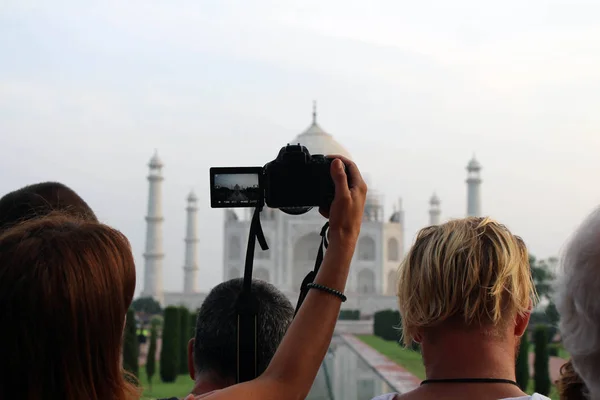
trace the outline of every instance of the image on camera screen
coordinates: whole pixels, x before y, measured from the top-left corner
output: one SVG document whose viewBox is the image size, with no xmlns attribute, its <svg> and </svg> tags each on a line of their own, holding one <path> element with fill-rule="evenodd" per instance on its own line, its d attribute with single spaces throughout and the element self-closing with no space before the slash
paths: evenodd
<svg viewBox="0 0 600 400">
<path fill-rule="evenodd" d="M 250 207 L 257 206 L 260 202 L 262 197 L 259 182 L 259 175 L 256 173 L 214 173 L 212 192 L 212 203 L 213 207 Z"/>
</svg>

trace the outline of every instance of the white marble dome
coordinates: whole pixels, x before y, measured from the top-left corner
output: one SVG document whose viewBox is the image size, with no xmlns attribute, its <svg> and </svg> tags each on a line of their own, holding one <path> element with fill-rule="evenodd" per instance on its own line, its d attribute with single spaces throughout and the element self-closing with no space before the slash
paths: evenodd
<svg viewBox="0 0 600 400">
<path fill-rule="evenodd" d="M 324 131 L 316 122 L 316 112 L 313 112 L 313 122 L 305 131 L 297 136 L 288 143 L 291 145 L 300 144 L 306 147 L 311 154 L 334 155 L 341 155 L 350 159 L 351 159 L 350 153 L 338 142 L 334 139 L 332 135 Z"/>
</svg>

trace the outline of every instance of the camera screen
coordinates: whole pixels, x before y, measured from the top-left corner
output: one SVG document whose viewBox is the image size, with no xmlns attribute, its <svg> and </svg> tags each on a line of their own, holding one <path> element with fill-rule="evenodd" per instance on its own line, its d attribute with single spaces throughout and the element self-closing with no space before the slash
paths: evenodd
<svg viewBox="0 0 600 400">
<path fill-rule="evenodd" d="M 263 198 L 263 194 L 260 187 L 260 174 L 263 168 L 257 167 L 242 167 L 238 168 L 211 168 L 210 172 L 211 178 L 211 207 L 216 208 L 255 207 L 262 204 Z"/>
</svg>

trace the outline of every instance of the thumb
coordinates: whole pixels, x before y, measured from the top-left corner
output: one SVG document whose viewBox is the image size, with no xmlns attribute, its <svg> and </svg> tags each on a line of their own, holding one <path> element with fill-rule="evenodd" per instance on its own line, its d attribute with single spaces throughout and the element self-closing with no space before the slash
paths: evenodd
<svg viewBox="0 0 600 400">
<path fill-rule="evenodd" d="M 344 195 L 344 196 L 349 194 L 348 179 L 345 171 L 344 164 L 340 159 L 336 159 L 332 162 L 330 171 L 335 187 L 336 197 L 340 195 Z"/>
</svg>

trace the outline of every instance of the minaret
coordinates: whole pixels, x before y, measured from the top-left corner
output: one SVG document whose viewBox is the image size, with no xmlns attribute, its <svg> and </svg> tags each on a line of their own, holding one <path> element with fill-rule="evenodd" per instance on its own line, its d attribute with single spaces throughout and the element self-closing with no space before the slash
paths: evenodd
<svg viewBox="0 0 600 400">
<path fill-rule="evenodd" d="M 398 221 L 401 225 L 403 232 L 404 230 L 404 217 L 403 202 L 402 198 L 398 198 Z"/>
<path fill-rule="evenodd" d="M 432 226 L 439 225 L 440 223 L 440 218 L 441 212 L 440 205 L 440 201 L 437 195 L 434 193 L 430 199 L 430 203 L 429 201 L 430 207 L 429 211 L 430 221 L 429 223 L 431 227 Z"/>
<path fill-rule="evenodd" d="M 481 212 L 481 205 L 480 186 L 482 181 L 480 176 L 481 166 L 474 156 L 473 157 L 466 167 L 468 174 L 466 181 L 467 185 L 467 216 L 480 216 Z"/>
<path fill-rule="evenodd" d="M 198 258 L 197 245 L 198 241 L 197 236 L 197 196 L 191 191 L 187 199 L 188 205 L 186 209 L 187 213 L 187 225 L 185 243 L 186 252 L 185 253 L 184 278 L 184 294 L 198 293 Z"/>
<path fill-rule="evenodd" d="M 163 220 L 162 211 L 162 169 L 163 165 L 156 151 L 149 163 L 150 172 L 148 176 L 149 186 L 148 211 L 146 219 L 147 223 L 146 246 L 146 250 L 144 254 L 145 265 L 144 288 L 142 294 L 143 297 L 152 297 L 162 304 L 163 300 L 162 266 L 164 255 L 162 245 L 162 224 Z"/>
</svg>

